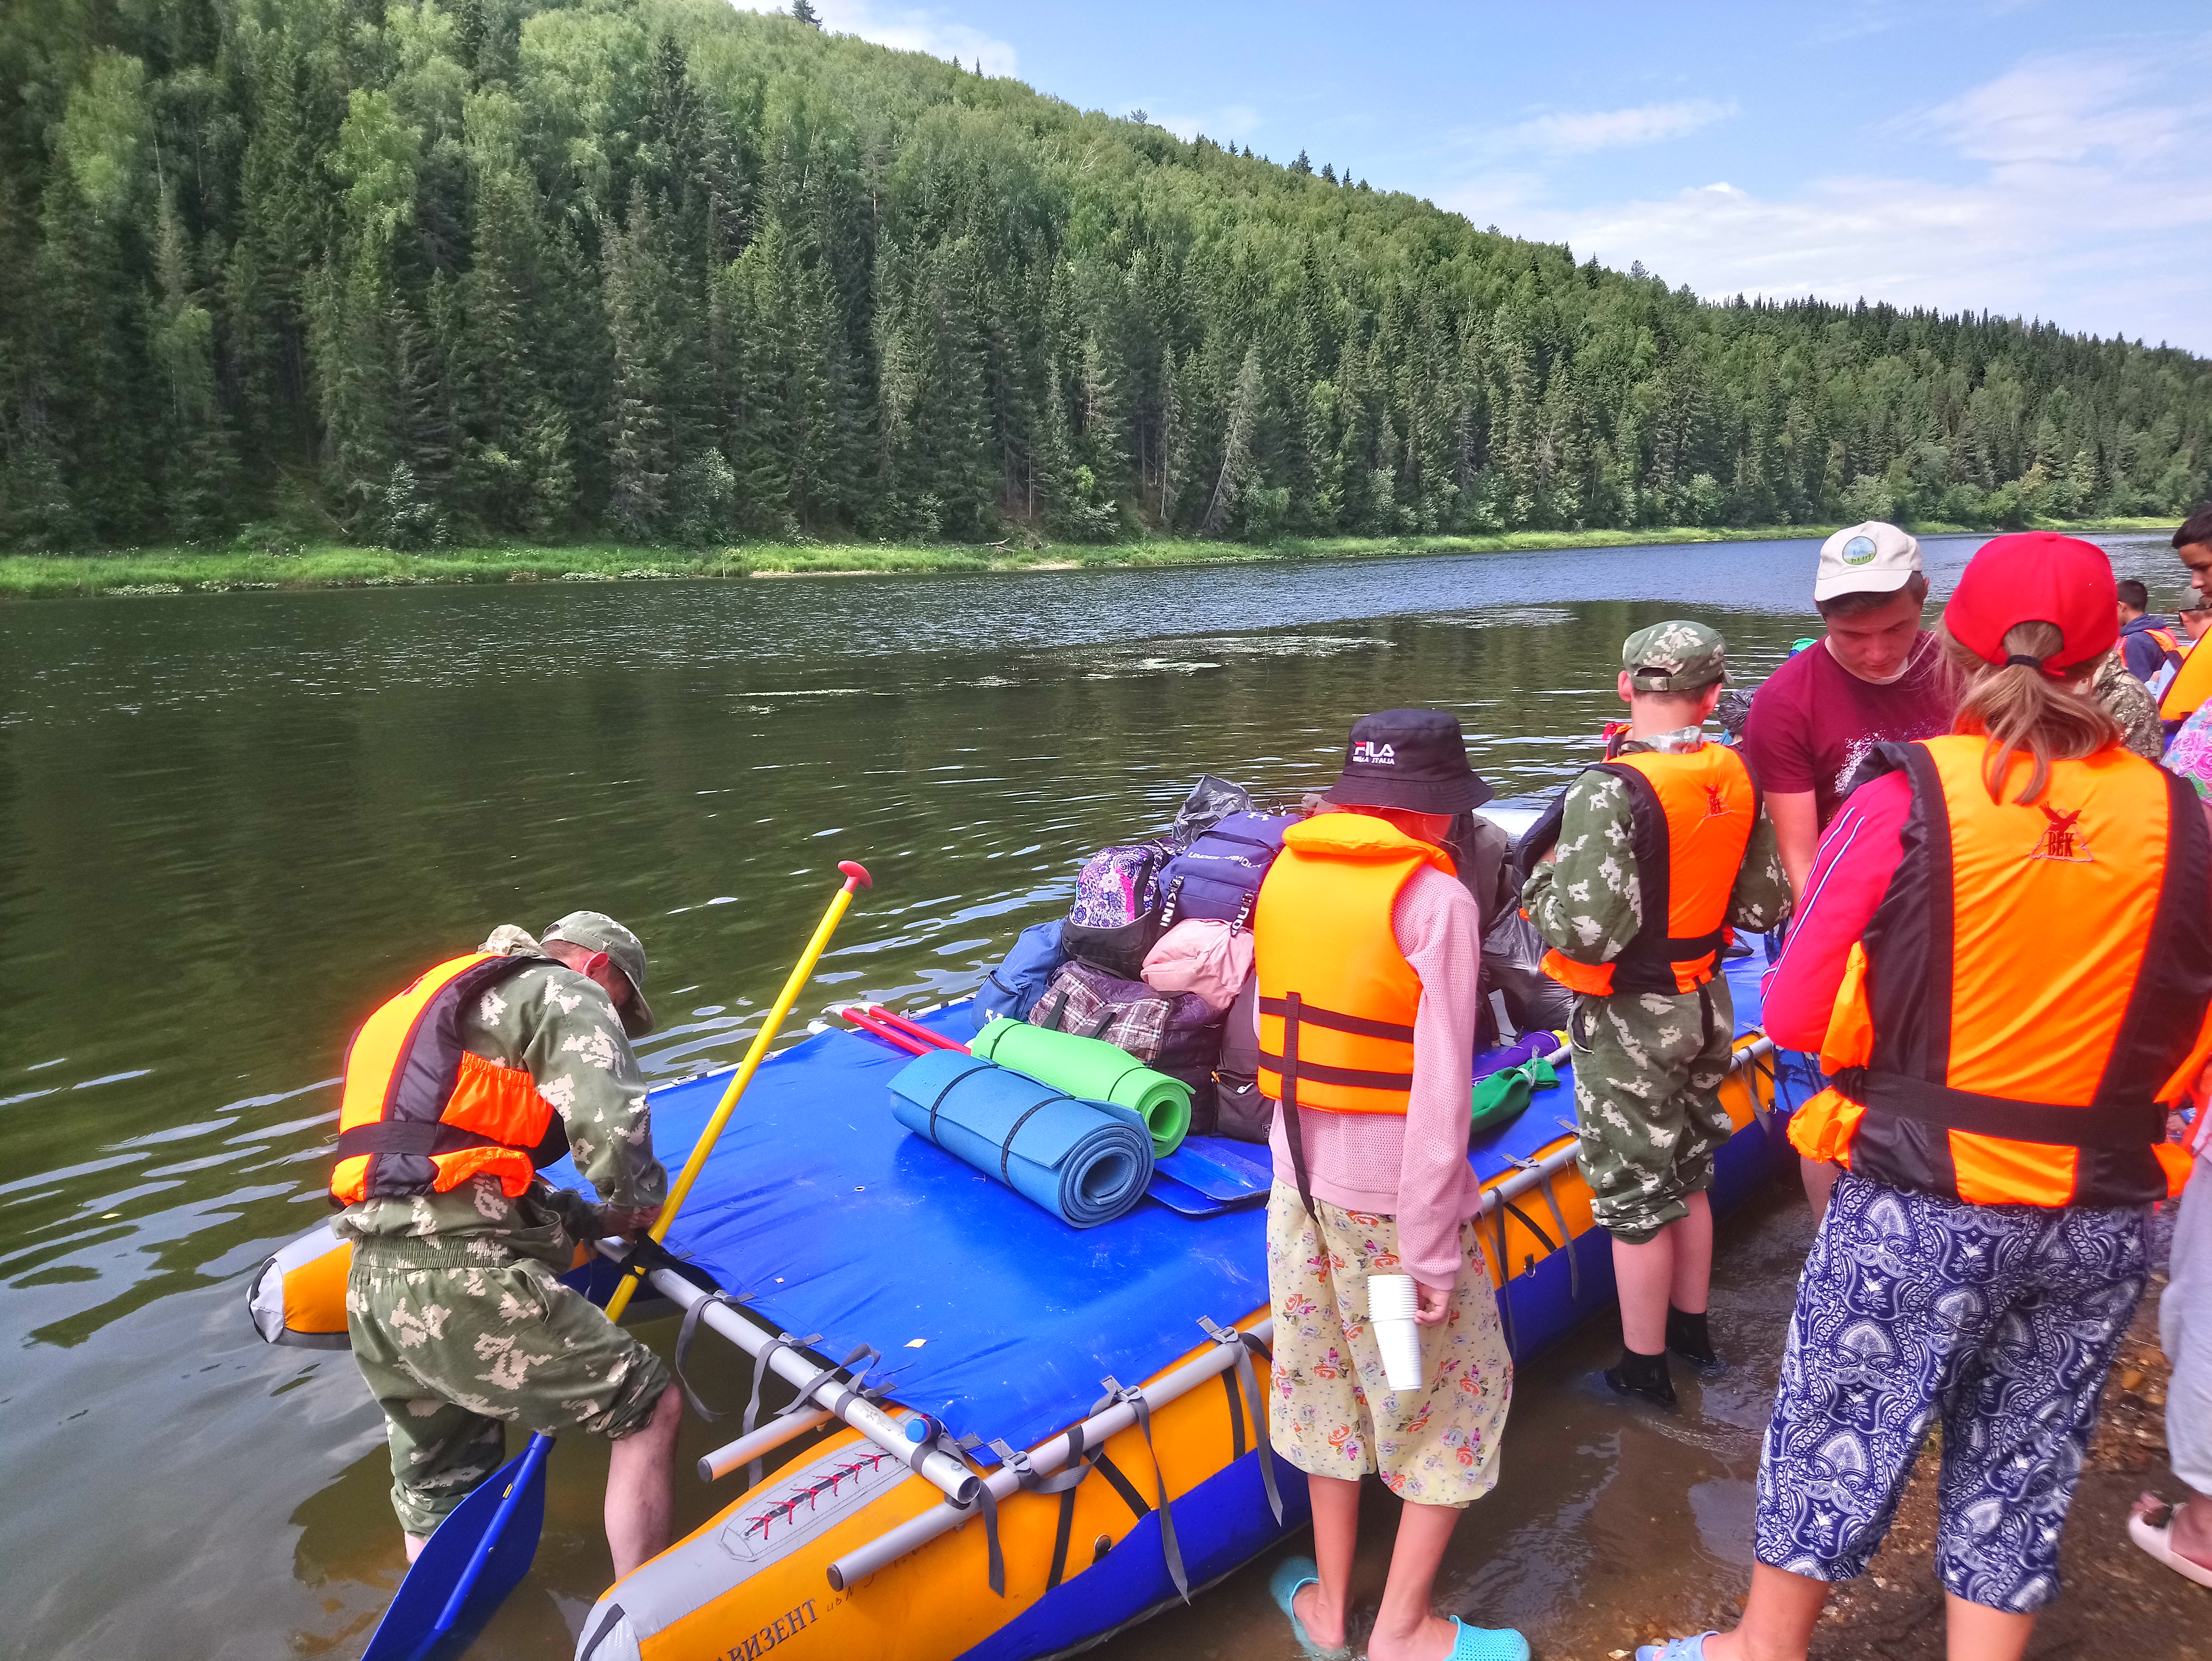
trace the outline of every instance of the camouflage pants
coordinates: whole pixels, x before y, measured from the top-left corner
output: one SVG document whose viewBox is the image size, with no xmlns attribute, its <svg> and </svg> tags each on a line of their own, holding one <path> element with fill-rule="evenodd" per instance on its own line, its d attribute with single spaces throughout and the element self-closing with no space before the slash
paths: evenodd
<svg viewBox="0 0 2212 1661">
<path fill-rule="evenodd" d="M 1719 978 L 1687 995 L 1633 994 L 1580 997 L 1570 1027 L 1580 1143 L 1577 1165 L 1593 1194 L 1593 1219 L 1617 1239 L 1630 1244 L 1647 1244 L 1663 1226 L 1688 1214 L 1687 1196 L 1711 1187 L 1713 1155 L 1733 1135 L 1733 1123 L 1715 1095 L 1730 1065 L 1733 1031 L 1733 1002 L 1724 979 Z"/>
<path fill-rule="evenodd" d="M 514 1256 L 483 1242 L 432 1239 L 356 1243 L 348 1290 L 349 1329 L 353 1354 L 387 1420 L 396 1513 L 406 1532 L 423 1536 L 506 1460 L 506 1424 L 552 1434 L 573 1428 L 618 1439 L 644 1427 L 671 1379 L 660 1360 L 536 1259 Z"/>
</svg>

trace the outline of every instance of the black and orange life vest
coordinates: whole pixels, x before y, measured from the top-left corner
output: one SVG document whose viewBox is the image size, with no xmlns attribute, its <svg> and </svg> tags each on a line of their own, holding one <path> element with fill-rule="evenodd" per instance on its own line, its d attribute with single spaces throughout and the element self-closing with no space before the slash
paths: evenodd
<svg viewBox="0 0 2212 1661">
<path fill-rule="evenodd" d="M 1262 1096 L 1292 1106 L 1358 1114 L 1407 1114 L 1412 1086 L 1414 1023 L 1421 993 L 1421 981 L 1398 946 L 1392 920 L 1396 896 L 1424 864 L 1452 875 L 1454 865 L 1445 850 L 1408 836 L 1385 819 L 1363 813 L 1338 811 L 1291 825 L 1261 889 L 1253 919 L 1260 1026 L 1258 1080 Z"/>
<path fill-rule="evenodd" d="M 1790 1134 L 1801 1152 L 1894 1186 L 1981 1204 L 2130 1207 L 2179 1193 L 2191 1161 L 2165 1139 L 2166 1112 L 2212 1056 L 2212 839 L 2189 785 L 2120 747 L 2052 764 L 2048 788 L 2034 804 L 2014 801 L 2032 764 L 2015 755 L 1998 803 L 1984 785 L 1984 738 L 1963 734 L 1876 747 L 1860 777 L 1903 770 L 1912 790 L 1898 867 L 1848 965 L 1821 1053 L 1835 1083 L 1793 1116 Z"/>
<path fill-rule="evenodd" d="M 439 964 L 370 1015 L 349 1046 L 342 1092 L 337 1161 L 330 1183 L 333 1203 L 348 1206 L 371 1198 L 401 1197 L 447 1191 L 476 1175 L 496 1176 L 509 1198 L 528 1189 L 537 1168 L 562 1158 L 568 1146 L 564 1121 L 538 1090 L 531 1072 L 488 1061 L 463 1048 L 459 1019 L 468 1001 L 536 960 L 476 952 Z"/>
<path fill-rule="evenodd" d="M 1617 757 L 1593 770 L 1618 778 L 1628 788 L 1632 810 L 1632 845 L 1641 891 L 1642 930 L 1613 961 L 1596 965 L 1581 963 L 1555 949 L 1547 952 L 1540 966 L 1552 978 L 1581 994 L 1602 996 L 1618 993 L 1690 993 L 1715 976 L 1730 898 L 1759 812 L 1759 794 L 1740 754 L 1726 745 L 1706 742 L 1692 751 L 1641 751 Z"/>
</svg>

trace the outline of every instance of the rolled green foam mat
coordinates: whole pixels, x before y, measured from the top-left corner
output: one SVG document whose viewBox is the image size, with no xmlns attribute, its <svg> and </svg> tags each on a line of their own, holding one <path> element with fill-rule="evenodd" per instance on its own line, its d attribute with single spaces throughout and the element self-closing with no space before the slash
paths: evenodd
<svg viewBox="0 0 2212 1661">
<path fill-rule="evenodd" d="M 1026 1025 L 1003 1017 L 988 1021 L 970 1043 L 970 1052 L 1077 1097 L 1112 1102 L 1139 1113 L 1152 1133 L 1156 1158 L 1164 1158 L 1179 1147 L 1188 1129 L 1193 1097 L 1189 1086 L 1146 1066 L 1121 1049 L 1105 1041 Z"/>
</svg>

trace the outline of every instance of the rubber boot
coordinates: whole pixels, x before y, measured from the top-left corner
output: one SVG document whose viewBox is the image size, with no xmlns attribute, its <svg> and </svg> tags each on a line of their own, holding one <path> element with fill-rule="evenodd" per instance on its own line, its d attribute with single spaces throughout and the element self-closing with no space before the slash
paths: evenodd
<svg viewBox="0 0 2212 1661">
<path fill-rule="evenodd" d="M 1613 1393 L 1671 1411 L 1678 1406 L 1665 1352 L 1648 1355 L 1624 1348 L 1619 1362 L 1601 1372 L 1603 1382 Z"/>
<path fill-rule="evenodd" d="M 1665 1328 L 1667 1350 L 1692 1364 L 1702 1377 L 1714 1377 L 1725 1371 L 1726 1363 L 1711 1342 L 1706 1313 L 1687 1314 L 1670 1306 Z"/>
</svg>

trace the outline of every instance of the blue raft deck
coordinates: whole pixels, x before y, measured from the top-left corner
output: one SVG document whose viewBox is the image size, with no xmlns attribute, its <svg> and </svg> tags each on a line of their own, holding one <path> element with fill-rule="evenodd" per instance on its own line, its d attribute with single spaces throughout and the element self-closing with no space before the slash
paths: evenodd
<svg viewBox="0 0 2212 1661">
<path fill-rule="evenodd" d="M 1107 1376 L 1135 1384 L 1204 1342 L 1201 1317 L 1228 1327 L 1267 1303 L 1263 1188 L 1236 1210 L 1189 1216 L 1150 1197 L 1117 1221 L 1080 1231 L 902 1128 L 891 1117 L 889 1081 L 912 1057 L 870 1036 L 833 1029 L 817 1032 L 764 1063 L 703 1170 L 665 1244 L 672 1253 L 780 1331 L 817 1336 L 809 1348 L 834 1359 L 866 1344 L 882 1353 L 867 1378 L 900 1403 L 932 1414 L 952 1433 L 1030 1448 L 1093 1410 Z M 1158 1517 L 1146 1514 L 1127 1544 L 1051 1592 L 969 1652 L 963 1661 L 1023 1661 L 1118 1626 L 1175 1597 L 1157 1541 Z M 1261 1491 L 1257 1459 L 1246 1457 L 1175 1501 L 1176 1519 L 1194 1589 L 1228 1573 L 1309 1519 L 1304 1483 L 1284 1482 L 1285 1520 L 1275 1524 Z M 1537 1354 L 1613 1299 L 1608 1237 L 1593 1227 L 1513 1279 L 1500 1300 L 1516 1360 Z M 1723 1212 L 1739 1204 L 1790 1157 L 1781 1116 L 1807 1091 L 1803 1062 L 1784 1055 L 1760 1063 L 1777 1071 L 1776 1116 L 1744 1126 L 1718 1156 L 1713 1201 Z M 1559 1088 L 1540 1092 L 1518 1119 L 1474 1139 L 1469 1159 L 1485 1181 L 1507 1175 L 1573 1132 L 1571 1067 L 1560 1067 Z M 653 1090 L 654 1138 L 665 1160 L 693 1144 L 728 1080 L 715 1073 Z M 1758 1030 L 1764 952 L 1727 965 L 1739 1036 Z M 1233 1168 L 1241 1160 L 1265 1183 L 1266 1148 L 1200 1137 L 1188 1146 Z M 965 1001 L 919 1017 L 929 1029 L 964 1043 L 974 1029 Z M 1522 1214 L 1549 1233 L 1546 1207 L 1522 1200 Z M 565 1164 L 545 1173 L 556 1184 L 579 1181 Z M 598 1265 L 594 1296 L 611 1287 L 611 1270 Z"/>
</svg>

